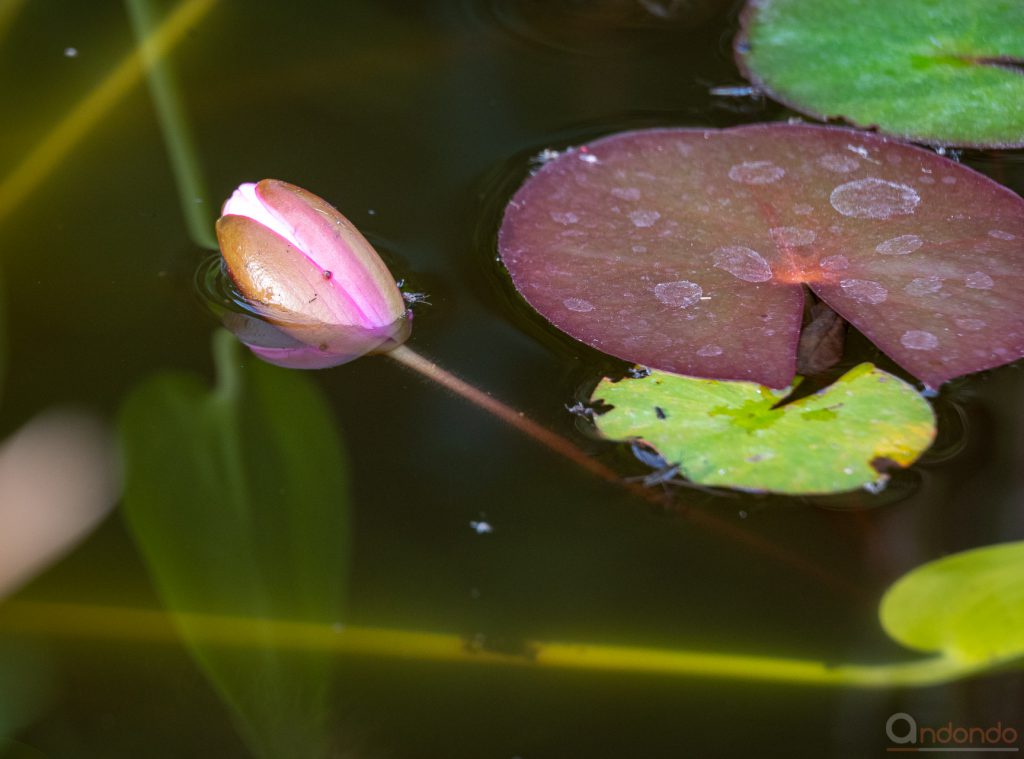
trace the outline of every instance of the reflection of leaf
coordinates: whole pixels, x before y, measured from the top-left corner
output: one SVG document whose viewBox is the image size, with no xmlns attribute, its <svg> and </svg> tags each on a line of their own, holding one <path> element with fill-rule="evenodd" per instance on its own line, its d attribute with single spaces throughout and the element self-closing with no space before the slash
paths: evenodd
<svg viewBox="0 0 1024 759">
<path fill-rule="evenodd" d="M 170 611 L 248 617 L 260 645 L 246 649 L 212 642 L 190 627 L 188 615 L 178 620 L 181 631 L 201 664 L 239 716 L 242 729 L 257 752 L 266 756 L 314 756 L 324 753 L 326 693 L 331 671 L 326 653 L 276 650 L 273 619 L 335 624 L 340 621 L 346 581 L 348 536 L 346 482 L 343 457 L 329 409 L 309 377 L 243 358 L 232 336 L 221 330 L 214 341 L 219 383 L 212 393 L 192 376 L 166 375 L 147 382 L 128 399 L 122 412 L 121 427 L 126 469 L 125 508 L 132 530 Z"/>
<path fill-rule="evenodd" d="M 950 0 L 758 0 L 748 3 L 736 45 L 738 63 L 757 87 L 797 110 L 823 119 L 839 117 L 913 140 L 935 144 L 1004 147 L 1024 145 L 1024 21 L 1019 0 L 988 0 L 981 2 Z"/>
<path fill-rule="evenodd" d="M 933 387 L 953 377 L 1010 362 L 1024 354 L 1024 200 L 972 170 L 924 150 L 854 130 L 774 123 L 722 130 L 666 129 L 618 134 L 559 155 L 530 177 L 507 206 L 499 237 L 499 250 L 516 286 L 530 304 L 559 329 L 600 350 L 657 369 L 707 378 L 749 380 L 780 389 L 791 383 L 803 308 L 803 283 L 904 368 Z"/>
<path fill-rule="evenodd" d="M 681 475 L 698 484 L 791 494 L 820 494 L 852 490 L 880 480 L 880 470 L 892 465 L 909 466 L 934 439 L 934 418 L 930 406 L 907 383 L 868 364 L 861 364 L 822 391 L 778 408 L 774 407 L 789 394 L 752 383 L 703 380 L 657 372 L 644 379 L 602 380 L 592 394 L 614 408 L 596 419 L 598 430 L 611 439 L 639 438 L 654 446 L 668 463 L 679 464 Z"/>
<path fill-rule="evenodd" d="M 810 321 L 802 328 L 797 355 L 797 372 L 804 376 L 822 373 L 838 364 L 843 354 L 846 326 L 842 318 L 826 304 L 820 301 L 813 304 L 810 309 Z"/>
<path fill-rule="evenodd" d="M 940 652 L 968 662 L 1012 659 L 1024 655 L 1024 541 L 975 549 L 945 557 L 919 567 L 904 576 L 887 591 L 880 606 L 880 616 L 883 627 L 892 638 L 911 648 L 929 652 Z"/>
</svg>

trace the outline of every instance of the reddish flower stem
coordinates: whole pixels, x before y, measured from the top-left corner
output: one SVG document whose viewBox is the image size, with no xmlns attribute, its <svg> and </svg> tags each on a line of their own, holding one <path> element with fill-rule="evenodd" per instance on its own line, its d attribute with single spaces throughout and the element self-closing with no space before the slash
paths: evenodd
<svg viewBox="0 0 1024 759">
<path fill-rule="evenodd" d="M 743 544 L 762 554 L 821 580 L 854 596 L 866 596 L 860 588 L 845 578 L 835 574 L 815 563 L 794 554 L 737 525 L 702 511 L 685 507 L 681 509 L 668 503 L 665 497 L 654 490 L 639 483 L 626 480 L 610 468 L 593 458 L 568 439 L 543 426 L 476 387 L 459 378 L 404 344 L 384 354 L 401 364 L 447 389 L 519 430 L 550 450 L 600 478 L 619 487 L 661 508 L 669 507 L 682 514 L 692 522 L 711 529 Z"/>
</svg>

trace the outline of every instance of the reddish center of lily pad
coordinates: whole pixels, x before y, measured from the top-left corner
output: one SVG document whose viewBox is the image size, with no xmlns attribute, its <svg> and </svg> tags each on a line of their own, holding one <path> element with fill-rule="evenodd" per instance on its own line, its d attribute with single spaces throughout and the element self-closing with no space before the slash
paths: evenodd
<svg viewBox="0 0 1024 759">
<path fill-rule="evenodd" d="M 804 283 L 912 375 L 934 388 L 953 377 L 1007 363 L 1024 355 L 1024 200 L 980 174 L 929 151 L 856 130 L 771 123 L 723 130 L 665 129 L 620 133 L 557 156 L 528 179 L 508 204 L 499 237 L 499 251 L 518 291 L 550 322 L 573 337 L 604 352 L 658 369 L 705 378 L 751 380 L 777 389 L 793 379 L 802 316 Z"/>
</svg>

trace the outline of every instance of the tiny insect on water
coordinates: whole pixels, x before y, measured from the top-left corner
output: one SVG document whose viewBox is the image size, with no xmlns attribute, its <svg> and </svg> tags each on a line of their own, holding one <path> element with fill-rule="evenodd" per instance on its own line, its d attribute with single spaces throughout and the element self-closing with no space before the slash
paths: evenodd
<svg viewBox="0 0 1024 759">
<path fill-rule="evenodd" d="M 637 477 L 627 478 L 627 481 L 641 482 L 645 486 L 649 487 L 670 482 L 680 475 L 680 466 L 676 464 L 671 464 L 656 451 L 640 441 L 634 440 L 630 444 L 633 455 L 642 463 L 650 467 L 653 471 L 648 474 Z"/>
<path fill-rule="evenodd" d="M 402 296 L 406 303 L 410 305 L 422 303 L 428 305 L 433 305 L 428 301 L 429 296 L 427 293 L 407 292 L 402 292 Z"/>
<path fill-rule="evenodd" d="M 406 281 L 404 277 L 396 281 L 396 285 L 401 292 L 402 297 L 407 304 L 410 305 L 421 303 L 428 305 L 432 305 L 428 300 L 429 296 L 427 293 L 419 292 L 407 292 L 401 289 L 405 287 Z"/>
<path fill-rule="evenodd" d="M 680 464 L 668 462 L 662 455 L 641 440 L 634 440 L 629 443 L 633 455 L 642 463 L 650 467 L 653 471 L 645 475 L 625 478 L 626 482 L 638 482 L 646 487 L 653 487 L 657 485 L 673 485 L 712 494 L 736 497 L 731 493 L 726 493 L 716 489 L 699 485 L 683 478 Z"/>
<path fill-rule="evenodd" d="M 578 401 L 570 405 L 565 403 L 565 408 L 570 413 L 576 416 L 587 419 L 593 419 L 597 416 L 597 412 L 592 408 L 586 405 L 582 401 Z"/>
</svg>

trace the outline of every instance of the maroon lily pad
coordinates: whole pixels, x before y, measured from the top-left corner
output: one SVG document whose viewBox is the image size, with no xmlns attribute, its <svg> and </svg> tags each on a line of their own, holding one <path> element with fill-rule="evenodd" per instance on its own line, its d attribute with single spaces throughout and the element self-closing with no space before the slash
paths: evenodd
<svg viewBox="0 0 1024 759">
<path fill-rule="evenodd" d="M 932 387 L 961 375 L 1008 363 L 1024 355 L 1024 199 L 978 173 L 929 151 L 852 129 L 769 123 L 722 130 L 662 129 L 620 133 L 563 153 L 546 163 L 525 182 L 507 206 L 499 237 L 499 251 L 517 289 L 534 308 L 563 332 L 604 352 L 658 369 L 706 378 L 749 380 L 780 389 L 792 381 L 800 333 L 804 284 L 905 369 Z"/>
</svg>

